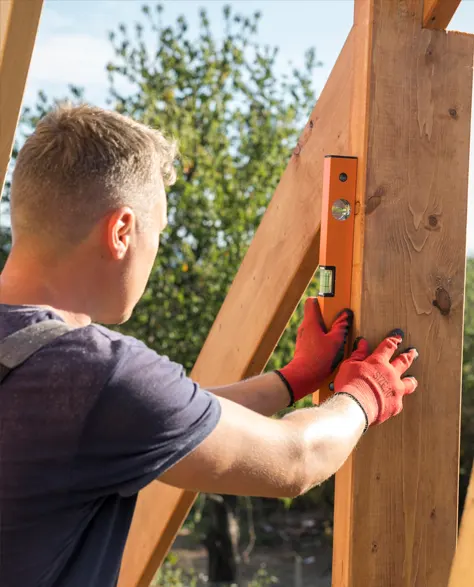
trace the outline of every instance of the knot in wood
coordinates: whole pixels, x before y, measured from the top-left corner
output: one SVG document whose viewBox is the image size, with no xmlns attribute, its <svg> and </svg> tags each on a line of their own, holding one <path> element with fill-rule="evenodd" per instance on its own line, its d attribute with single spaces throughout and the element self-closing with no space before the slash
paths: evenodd
<svg viewBox="0 0 474 587">
<path fill-rule="evenodd" d="M 432 303 L 434 307 L 438 308 L 438 309 L 442 315 L 449 315 L 451 308 L 451 299 L 449 294 L 444 288 L 440 287 L 436 289 L 435 298 Z"/>
<path fill-rule="evenodd" d="M 301 153 L 301 147 L 299 143 L 297 143 L 296 147 L 294 149 L 293 154 L 297 156 Z"/>
</svg>

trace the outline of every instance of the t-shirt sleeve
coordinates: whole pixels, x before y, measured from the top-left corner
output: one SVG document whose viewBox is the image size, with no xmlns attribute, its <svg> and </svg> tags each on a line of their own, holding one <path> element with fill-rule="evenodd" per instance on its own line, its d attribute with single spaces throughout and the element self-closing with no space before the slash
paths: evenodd
<svg viewBox="0 0 474 587">
<path fill-rule="evenodd" d="M 150 349 L 144 344 L 134 339 L 124 338 L 115 345 L 121 347 L 114 353 L 119 359 L 89 416 L 82 435 L 76 470 L 81 472 L 77 483 L 85 488 L 105 493 L 116 492 L 124 496 L 133 495 L 193 451 L 215 429 L 220 417 L 220 403 L 214 395 L 203 389 L 186 375 L 183 367 Z"/>
</svg>

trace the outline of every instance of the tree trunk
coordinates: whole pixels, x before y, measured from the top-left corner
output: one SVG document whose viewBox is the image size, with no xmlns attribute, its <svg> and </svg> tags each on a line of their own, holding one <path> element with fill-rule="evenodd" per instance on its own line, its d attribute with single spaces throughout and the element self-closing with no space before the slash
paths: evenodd
<svg viewBox="0 0 474 587">
<path fill-rule="evenodd" d="M 214 587 L 220 587 L 237 584 L 240 559 L 239 550 L 239 544 L 240 534 L 237 497 L 233 496 L 209 495 L 205 507 L 206 512 L 209 519 L 209 527 L 204 542 L 208 552 L 208 568 L 209 584 Z"/>
</svg>

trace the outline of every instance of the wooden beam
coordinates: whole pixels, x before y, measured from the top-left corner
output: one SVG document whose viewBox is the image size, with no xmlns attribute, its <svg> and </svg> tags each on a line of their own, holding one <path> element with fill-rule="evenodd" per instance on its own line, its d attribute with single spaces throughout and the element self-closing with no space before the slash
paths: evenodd
<svg viewBox="0 0 474 587">
<path fill-rule="evenodd" d="M 227 384 L 261 372 L 286 326 L 288 321 L 311 279 L 318 264 L 322 185 L 324 156 L 328 154 L 348 155 L 353 69 L 353 37 L 350 35 L 322 94 L 304 130 L 271 202 L 192 372 L 192 377 L 206 387 Z M 194 494 L 170 488 L 156 482 L 141 492 L 125 552 L 119 583 L 120 587 L 147 587 L 171 545 L 195 498 Z"/>
<path fill-rule="evenodd" d="M 423 23 L 424 27 L 432 29 L 446 29 L 453 17 L 461 1 L 462 0 L 424 0 Z"/>
<path fill-rule="evenodd" d="M 465 502 L 457 549 L 455 555 L 451 571 L 449 587 L 472 587 L 474 572 L 474 563 L 473 559 L 474 547 L 474 466 L 473 466 L 470 483 Z"/>
<path fill-rule="evenodd" d="M 0 195 L 2 190 L 9 163 L 28 73 L 42 8 L 43 0 L 0 0 Z"/>
<path fill-rule="evenodd" d="M 336 479 L 333 587 L 436 587 L 447 585 L 457 534 L 459 439 L 468 174 L 474 40 L 470 35 L 422 29 L 423 3 L 419 0 L 355 0 L 355 26 L 358 73 L 355 81 L 352 119 L 351 152 L 359 158 L 359 197 L 362 210 L 357 219 L 352 305 L 356 316 L 356 330 L 374 345 L 393 327 L 402 327 L 406 333 L 405 344 L 417 346 L 421 357 L 411 372 L 421 381 L 418 391 L 406 400 L 402 415 L 367 433 Z"/>
</svg>

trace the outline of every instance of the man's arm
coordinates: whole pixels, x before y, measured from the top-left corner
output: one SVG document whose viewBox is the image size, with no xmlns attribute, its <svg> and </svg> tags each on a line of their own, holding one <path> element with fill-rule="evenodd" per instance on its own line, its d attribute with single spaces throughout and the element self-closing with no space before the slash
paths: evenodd
<svg viewBox="0 0 474 587">
<path fill-rule="evenodd" d="M 159 478 L 164 483 L 185 489 L 201 492 L 268 497 L 296 497 L 328 478 L 337 471 L 347 458 L 361 436 L 365 426 L 365 414 L 352 399 L 345 395 L 333 399 L 320 408 L 310 408 L 296 411 L 279 420 L 268 418 L 224 398 L 219 398 L 222 409 L 220 421 L 214 431 L 189 455 Z"/>
<path fill-rule="evenodd" d="M 273 372 L 258 376 L 229 385 L 215 388 L 210 388 L 208 391 L 219 397 L 236 403 L 262 415 L 267 416 L 271 416 L 288 406 L 290 401 L 290 396 L 287 387 L 279 376 Z"/>
<path fill-rule="evenodd" d="M 335 396 L 320 407 L 295 411 L 280 420 L 268 418 L 224 398 L 219 399 L 222 409 L 221 417 L 216 427 L 198 447 L 161 476 L 160 480 L 171 485 L 193 491 L 268 497 L 296 497 L 332 476 L 342 465 L 353 449 L 367 426 L 383 422 L 401 411 L 403 396 L 413 392 L 418 384 L 413 377 L 401 377 L 417 357 L 416 349 L 407 350 L 391 361 L 393 355 L 403 339 L 399 332 L 388 336 L 371 356 L 365 339 L 359 339 L 350 358 L 343 363 L 335 380 Z"/>
</svg>

